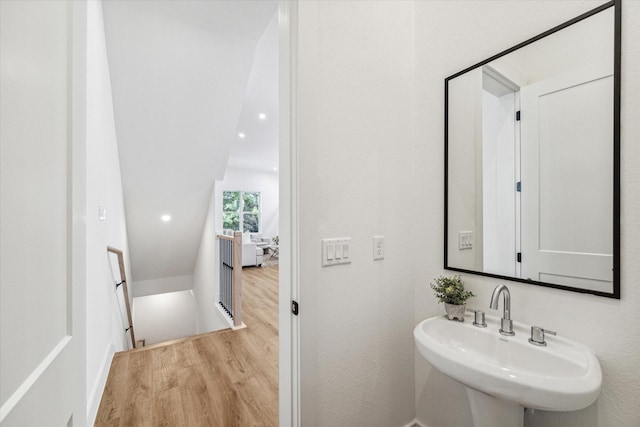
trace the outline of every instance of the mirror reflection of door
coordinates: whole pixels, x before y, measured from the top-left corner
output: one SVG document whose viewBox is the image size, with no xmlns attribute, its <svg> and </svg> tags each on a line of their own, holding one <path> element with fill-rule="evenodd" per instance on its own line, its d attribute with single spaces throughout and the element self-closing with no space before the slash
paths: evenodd
<svg viewBox="0 0 640 427">
<path fill-rule="evenodd" d="M 577 70 L 519 88 L 516 84 L 489 67 L 483 70 L 482 128 L 483 240 L 482 255 L 484 272 L 573 286 L 577 278 L 591 289 L 604 291 L 611 286 L 612 248 L 612 213 L 609 205 L 599 202 L 608 199 L 612 185 L 612 151 L 608 145 L 601 143 L 613 133 L 613 118 L 608 100 L 612 99 L 613 85 L 612 68 L 606 66 Z M 523 114 L 527 119 L 520 121 Z"/>
<path fill-rule="evenodd" d="M 615 287 L 613 276 L 615 219 L 614 156 L 615 101 L 614 84 L 614 8 L 608 7 L 536 40 L 456 74 L 446 80 L 447 130 L 447 236 L 446 268 L 481 273 L 610 294 Z"/>
<path fill-rule="evenodd" d="M 611 204 L 600 201 L 610 199 L 613 186 L 613 153 L 609 144 L 601 144 L 613 135 L 613 116 L 610 101 L 613 96 L 613 69 L 605 66 L 572 71 L 566 75 L 545 80 L 522 88 L 522 113 L 531 117 L 522 121 L 522 204 L 523 242 L 522 277 L 552 283 L 573 286 L 578 283 L 589 289 L 604 291 L 611 288 L 612 280 L 611 273 L 613 257 L 612 214 Z"/>
</svg>

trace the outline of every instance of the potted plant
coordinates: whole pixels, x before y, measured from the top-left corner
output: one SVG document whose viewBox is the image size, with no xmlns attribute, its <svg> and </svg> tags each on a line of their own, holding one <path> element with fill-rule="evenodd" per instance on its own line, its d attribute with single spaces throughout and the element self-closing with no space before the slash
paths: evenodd
<svg viewBox="0 0 640 427">
<path fill-rule="evenodd" d="M 475 296 L 473 293 L 464 289 L 464 283 L 459 275 L 455 275 L 450 277 L 442 276 L 435 279 L 430 285 L 439 301 L 445 303 L 445 310 L 449 320 L 457 319 L 464 322 L 464 314 L 466 310 L 466 301 L 470 298 Z"/>
</svg>

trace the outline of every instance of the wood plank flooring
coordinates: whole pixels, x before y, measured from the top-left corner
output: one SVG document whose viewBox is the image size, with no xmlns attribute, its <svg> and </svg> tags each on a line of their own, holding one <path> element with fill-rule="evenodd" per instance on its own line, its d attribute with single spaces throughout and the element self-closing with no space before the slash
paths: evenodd
<svg viewBox="0 0 640 427">
<path fill-rule="evenodd" d="M 278 266 L 262 267 L 243 268 L 243 317 L 247 328 L 235 331 L 227 329 L 158 345 L 117 353 L 114 357 L 94 426 L 155 426 L 221 426 L 278 426 Z"/>
</svg>

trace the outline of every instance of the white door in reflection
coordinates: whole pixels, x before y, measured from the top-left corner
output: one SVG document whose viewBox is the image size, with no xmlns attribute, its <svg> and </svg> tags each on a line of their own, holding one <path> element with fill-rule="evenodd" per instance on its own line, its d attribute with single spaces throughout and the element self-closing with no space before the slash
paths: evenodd
<svg viewBox="0 0 640 427">
<path fill-rule="evenodd" d="M 535 83 L 521 88 L 522 186 L 521 198 L 522 216 L 522 278 L 570 286 L 578 286 L 598 291 L 610 291 L 612 284 L 612 203 L 602 203 L 612 199 L 613 177 L 613 153 L 609 143 L 613 130 L 613 73 L 610 65 L 600 68 L 588 67 Z"/>
</svg>

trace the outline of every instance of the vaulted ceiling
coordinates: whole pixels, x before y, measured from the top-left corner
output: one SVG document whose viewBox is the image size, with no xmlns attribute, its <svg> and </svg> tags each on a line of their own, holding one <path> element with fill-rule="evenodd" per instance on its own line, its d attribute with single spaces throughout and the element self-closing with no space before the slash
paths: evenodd
<svg viewBox="0 0 640 427">
<path fill-rule="evenodd" d="M 274 168 L 277 154 L 258 153 L 260 146 L 250 147 L 260 139 L 263 146 L 277 147 L 277 23 L 275 1 L 152 1 L 148 0 L 116 1 L 104 1 L 105 30 L 112 85 L 114 110 L 122 176 L 133 280 L 192 275 L 214 180 L 222 180 L 228 163 L 241 167 Z M 266 120 L 255 121 L 258 112 L 266 112 Z M 164 223 L 160 217 L 166 213 L 172 220 Z M 245 140 L 239 141 L 238 132 L 245 132 Z M 271 73 L 272 81 L 262 81 Z"/>
</svg>

